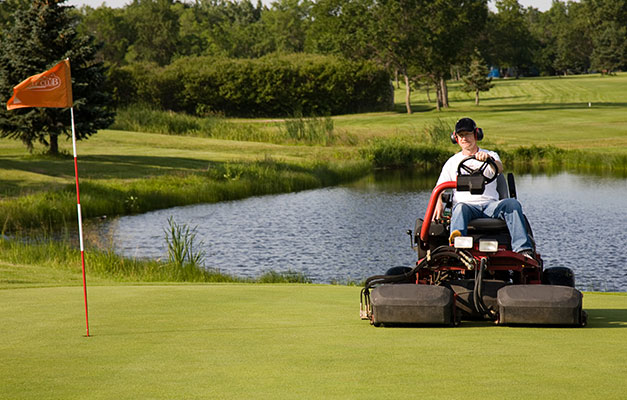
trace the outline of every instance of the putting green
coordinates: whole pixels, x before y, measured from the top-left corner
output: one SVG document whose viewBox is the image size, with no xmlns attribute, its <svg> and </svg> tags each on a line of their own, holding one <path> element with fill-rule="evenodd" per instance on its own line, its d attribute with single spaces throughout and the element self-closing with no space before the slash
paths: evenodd
<svg viewBox="0 0 627 400">
<path fill-rule="evenodd" d="M 627 390 L 627 340 L 627 294 L 585 293 L 584 304 L 590 315 L 587 328 L 525 328 L 497 327 L 487 323 L 465 323 L 459 328 L 375 328 L 358 318 L 359 287 L 321 285 L 181 284 L 173 285 L 99 286 L 89 287 L 91 338 L 84 337 L 85 331 L 81 287 L 23 288 L 0 290 L 0 397 L 10 399 L 128 399 L 279 398 L 496 398 L 623 398 Z"/>
</svg>

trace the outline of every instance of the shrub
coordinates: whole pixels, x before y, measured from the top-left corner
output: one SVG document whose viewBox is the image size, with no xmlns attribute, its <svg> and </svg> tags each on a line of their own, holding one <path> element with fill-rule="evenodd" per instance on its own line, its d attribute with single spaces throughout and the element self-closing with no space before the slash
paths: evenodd
<svg viewBox="0 0 627 400">
<path fill-rule="evenodd" d="M 232 59 L 218 59 L 207 57 L 183 57 L 168 66 L 161 68 L 147 64 L 137 64 L 113 69 L 110 75 L 110 90 L 115 93 L 119 105 L 145 103 L 161 109 L 185 112 L 189 114 L 220 113 L 229 116 L 287 116 L 299 113 L 305 116 L 364 112 L 389 109 L 393 104 L 393 92 L 388 73 L 383 69 L 368 61 L 351 61 L 331 56 L 291 55 L 267 57 L 252 60 Z"/>
</svg>

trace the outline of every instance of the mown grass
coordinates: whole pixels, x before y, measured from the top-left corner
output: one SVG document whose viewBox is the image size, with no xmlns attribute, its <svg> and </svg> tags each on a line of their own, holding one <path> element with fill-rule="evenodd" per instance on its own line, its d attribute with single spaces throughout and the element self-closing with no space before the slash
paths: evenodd
<svg viewBox="0 0 627 400">
<path fill-rule="evenodd" d="M 88 288 L 91 338 L 86 338 L 81 287 L 0 290 L 0 334 L 1 338 L 0 393 L 8 399 L 159 399 L 244 398 L 267 399 L 319 398 L 344 399 L 383 398 L 404 399 L 425 398 L 518 399 L 554 398 L 591 399 L 622 398 L 627 389 L 624 338 L 627 325 L 627 295 L 586 293 L 583 301 L 591 320 L 586 328 L 522 327 L 497 327 L 490 323 L 466 322 L 457 328 L 375 328 L 360 320 L 356 303 L 360 288 L 328 285 L 177 284 L 173 285 L 138 285 L 96 286 Z"/>
</svg>

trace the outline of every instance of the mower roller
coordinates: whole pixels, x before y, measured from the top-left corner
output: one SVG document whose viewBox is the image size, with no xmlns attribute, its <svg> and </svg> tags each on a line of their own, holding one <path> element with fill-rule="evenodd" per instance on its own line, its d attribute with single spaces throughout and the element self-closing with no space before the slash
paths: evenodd
<svg viewBox="0 0 627 400">
<path fill-rule="evenodd" d="M 516 197 L 514 177 L 510 172 L 506 178 L 501 174 L 495 174 L 497 166 L 490 158 L 477 169 L 468 168 L 466 161 L 475 157 L 468 157 L 459 164 L 457 180 L 442 183 L 433 190 L 423 219 L 418 219 L 414 230 L 408 230 L 412 249 L 417 252 L 418 260 L 415 266 L 390 268 L 385 274 L 368 278 L 361 292 L 360 318 L 369 320 L 374 326 L 439 325 L 457 326 L 464 320 L 483 320 L 505 325 L 586 326 L 587 314 L 582 308 L 582 293 L 575 288 L 574 274 L 570 269 L 563 267 L 544 268 L 541 255 L 535 251 L 534 259 L 512 251 L 510 235 L 504 220 L 484 218 L 469 221 L 467 236 L 456 237 L 453 244 L 449 243 L 450 211 L 452 207 L 452 196 L 445 190 L 469 191 L 473 194 L 482 194 L 486 185 L 496 179 L 500 199 Z M 436 204 L 442 193 L 445 206 L 444 218 L 433 220 Z M 533 239 L 531 228 L 525 216 L 529 236 Z"/>
</svg>

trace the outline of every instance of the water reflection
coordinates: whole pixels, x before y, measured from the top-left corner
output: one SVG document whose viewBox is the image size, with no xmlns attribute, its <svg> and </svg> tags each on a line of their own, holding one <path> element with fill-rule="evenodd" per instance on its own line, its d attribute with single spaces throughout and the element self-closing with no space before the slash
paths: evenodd
<svg viewBox="0 0 627 400">
<path fill-rule="evenodd" d="M 101 233 L 112 235 L 115 250 L 129 257 L 163 258 L 166 252 L 164 230 L 171 215 L 178 223 L 197 227 L 198 238 L 206 243 L 207 265 L 233 275 L 255 277 L 268 270 L 282 271 L 291 270 L 303 272 L 316 282 L 360 281 L 368 276 L 381 273 L 391 266 L 414 264 L 416 258 L 410 247 L 406 230 L 413 228 L 415 218 L 422 217 L 436 176 L 417 173 L 396 171 L 391 173 L 371 175 L 351 185 L 279 195 L 265 196 L 223 203 L 172 208 L 140 215 L 119 218 L 100 227 Z M 625 254 L 627 215 L 627 181 L 614 178 L 585 177 L 563 173 L 553 176 L 517 175 L 518 196 L 531 223 L 538 246 L 547 266 L 568 266 L 576 272 L 579 288 L 586 290 L 627 291 L 627 258 Z"/>
</svg>

